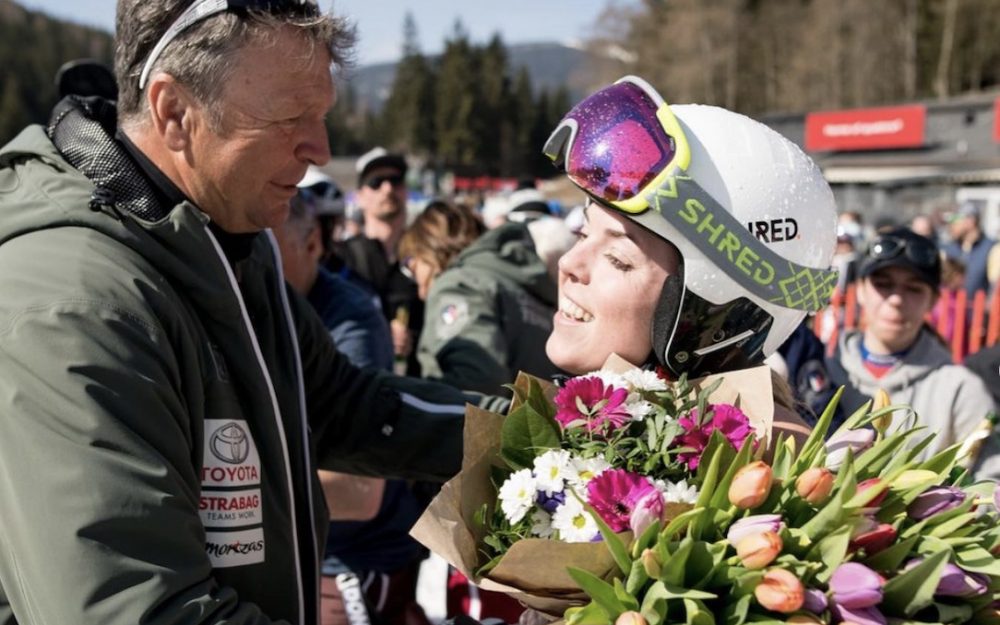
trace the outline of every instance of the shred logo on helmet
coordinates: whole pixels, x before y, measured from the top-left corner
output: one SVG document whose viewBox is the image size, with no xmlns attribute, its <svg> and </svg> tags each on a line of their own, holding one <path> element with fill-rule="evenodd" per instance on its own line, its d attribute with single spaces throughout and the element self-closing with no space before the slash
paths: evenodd
<svg viewBox="0 0 1000 625">
<path fill-rule="evenodd" d="M 584 99 L 564 117 L 547 142 L 543 152 L 600 206 L 620 213 L 675 246 L 682 260 L 680 271 L 666 279 L 653 322 L 652 337 L 657 359 L 674 373 L 703 374 L 760 363 L 786 339 L 807 313 L 824 308 L 836 283 L 836 273 L 829 269 L 835 245 L 836 211 L 832 193 L 817 167 L 797 146 L 767 127 L 744 116 L 717 107 L 686 105 L 670 107 L 647 82 L 629 75 Z"/>
</svg>

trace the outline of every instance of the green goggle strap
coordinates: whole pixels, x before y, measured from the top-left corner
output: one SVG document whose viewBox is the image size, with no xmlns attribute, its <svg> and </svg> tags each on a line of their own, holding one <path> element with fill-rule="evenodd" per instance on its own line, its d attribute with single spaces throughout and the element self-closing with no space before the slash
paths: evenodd
<svg viewBox="0 0 1000 625">
<path fill-rule="evenodd" d="M 781 257 L 756 238 L 706 191 L 688 176 L 676 174 L 667 177 L 661 186 L 646 196 L 650 209 L 658 213 L 719 268 L 757 297 L 782 307 L 810 312 L 816 312 L 826 307 L 837 281 L 837 271 L 812 268 L 797 264 Z M 649 211 L 638 220 L 648 220 Z"/>
</svg>

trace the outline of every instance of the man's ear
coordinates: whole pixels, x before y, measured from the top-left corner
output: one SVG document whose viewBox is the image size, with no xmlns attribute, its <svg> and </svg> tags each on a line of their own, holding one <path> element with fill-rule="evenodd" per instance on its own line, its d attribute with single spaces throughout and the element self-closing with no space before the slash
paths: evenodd
<svg viewBox="0 0 1000 625">
<path fill-rule="evenodd" d="M 185 150 L 189 145 L 192 126 L 197 109 L 190 93 L 171 76 L 160 72 L 151 81 L 147 90 L 147 100 L 153 127 L 156 134 L 160 136 L 165 147 L 176 152 Z"/>
<path fill-rule="evenodd" d="M 318 219 L 308 235 L 305 242 L 307 255 L 315 262 L 319 262 L 323 255 L 324 249 L 322 238 L 323 234 L 323 229 L 319 226 Z"/>
</svg>

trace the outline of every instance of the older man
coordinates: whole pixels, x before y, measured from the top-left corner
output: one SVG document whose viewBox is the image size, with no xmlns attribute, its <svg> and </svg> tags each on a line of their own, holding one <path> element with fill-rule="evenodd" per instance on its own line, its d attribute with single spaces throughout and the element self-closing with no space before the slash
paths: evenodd
<svg viewBox="0 0 1000 625">
<path fill-rule="evenodd" d="M 285 287 L 271 238 L 259 233 L 283 221 L 306 167 L 329 159 L 323 119 L 334 99 L 331 71 L 351 37 L 339 20 L 321 14 L 314 3 L 295 0 L 118 0 L 115 68 L 120 90 L 117 113 L 106 100 L 77 98 L 61 101 L 47 127 L 31 126 L 0 151 L 0 511 L 0 624 L 316 623 L 319 559 L 327 522 L 312 451 L 325 469 L 444 479 L 460 466 L 462 395 L 444 388 L 353 368 L 334 349 L 325 327 L 304 301 Z"/>
</svg>

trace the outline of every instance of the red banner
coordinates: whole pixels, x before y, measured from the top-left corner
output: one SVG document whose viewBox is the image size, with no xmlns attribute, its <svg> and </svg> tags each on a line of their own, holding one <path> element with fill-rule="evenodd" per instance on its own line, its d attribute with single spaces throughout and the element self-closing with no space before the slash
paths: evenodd
<svg viewBox="0 0 1000 625">
<path fill-rule="evenodd" d="M 842 151 L 921 147 L 925 142 L 926 108 L 923 104 L 893 107 L 886 107 L 810 113 L 806 118 L 806 150 L 811 151 Z"/>
<path fill-rule="evenodd" d="M 995 100 L 994 107 L 994 130 L 993 137 L 996 142 L 1000 143 L 1000 96 Z"/>
</svg>

